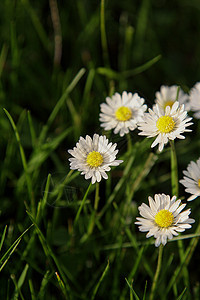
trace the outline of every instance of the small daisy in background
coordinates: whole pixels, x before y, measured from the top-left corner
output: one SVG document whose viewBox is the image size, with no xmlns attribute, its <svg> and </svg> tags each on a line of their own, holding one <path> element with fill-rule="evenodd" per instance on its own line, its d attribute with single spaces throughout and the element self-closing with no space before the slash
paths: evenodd
<svg viewBox="0 0 200 300">
<path fill-rule="evenodd" d="M 192 194 L 187 200 L 187 201 L 191 201 L 200 196 L 200 157 L 196 162 L 192 161 L 189 164 L 186 171 L 184 169 L 183 173 L 185 176 L 179 182 L 186 187 L 185 191 L 188 193 Z"/>
<path fill-rule="evenodd" d="M 101 111 L 100 116 L 101 127 L 104 127 L 105 130 L 109 130 L 114 129 L 114 133 L 117 134 L 119 133 L 121 137 L 128 133 L 130 129 L 130 132 L 137 128 L 137 123 L 142 119 L 143 115 L 147 108 L 147 105 L 144 104 L 144 99 L 140 97 L 137 93 L 131 94 L 133 93 L 128 93 L 124 91 L 121 96 L 119 93 L 115 93 L 111 98 L 109 97 L 106 98 L 106 103 L 102 103 L 100 106 Z"/>
<path fill-rule="evenodd" d="M 154 141 L 151 146 L 152 148 L 159 144 L 159 151 L 163 150 L 165 144 L 167 144 L 169 140 L 174 140 L 175 138 L 184 139 L 185 137 L 181 134 L 185 132 L 190 132 L 191 130 L 186 128 L 194 123 L 190 122 L 191 118 L 187 117 L 187 113 L 184 109 L 184 105 L 179 106 L 179 102 L 177 101 L 171 106 L 173 107 L 167 106 L 164 113 L 157 104 L 153 108 L 148 110 L 149 112 L 144 114 L 143 121 L 138 124 L 138 129 L 142 131 L 138 134 L 149 137 L 147 138 L 156 137 Z"/>
<path fill-rule="evenodd" d="M 195 112 L 194 114 L 194 118 L 199 119 L 200 119 L 200 82 L 197 82 L 194 86 L 190 91 L 189 95 L 189 99 L 190 103 L 191 111 Z"/>
<path fill-rule="evenodd" d="M 184 93 L 182 89 L 179 89 L 179 93 L 178 91 L 178 87 L 177 85 L 169 86 L 162 85 L 159 92 L 158 90 L 155 94 L 155 103 L 158 104 L 161 111 L 164 112 L 167 106 L 173 107 L 172 106 L 176 100 L 177 101 L 181 104 L 184 104 L 185 110 L 188 111 L 190 110 L 189 99 L 189 95 L 185 93 Z M 177 91 L 178 93 L 178 99 L 177 98 Z"/>
<path fill-rule="evenodd" d="M 161 194 L 155 194 L 153 198 L 148 196 L 149 206 L 144 203 L 138 208 L 141 216 L 136 218 L 138 221 L 134 224 L 139 225 L 139 230 L 142 232 L 148 232 L 146 236 L 148 238 L 152 236 L 156 237 L 155 246 L 157 247 L 161 244 L 165 245 L 168 239 L 172 239 L 174 235 L 177 236 L 179 232 L 183 232 L 187 229 L 191 228 L 191 224 L 195 222 L 195 220 L 188 217 L 191 212 L 190 208 L 182 212 L 181 212 L 187 204 L 181 204 L 181 200 L 176 200 L 176 196 L 172 196 L 171 200 L 169 195 Z"/>
<path fill-rule="evenodd" d="M 108 139 L 104 136 L 99 136 L 98 134 L 94 134 L 92 139 L 88 134 L 86 138 L 80 137 L 79 141 L 73 149 L 68 151 L 74 158 L 69 158 L 70 164 L 70 168 L 74 170 L 76 169 L 81 172 L 81 175 L 85 175 L 85 179 L 91 179 L 93 185 L 96 181 L 100 182 L 102 178 L 108 179 L 106 172 L 111 170 L 110 166 L 117 166 L 124 161 L 120 160 L 116 160 L 116 154 L 120 151 L 116 149 L 117 144 L 109 143 Z"/>
</svg>

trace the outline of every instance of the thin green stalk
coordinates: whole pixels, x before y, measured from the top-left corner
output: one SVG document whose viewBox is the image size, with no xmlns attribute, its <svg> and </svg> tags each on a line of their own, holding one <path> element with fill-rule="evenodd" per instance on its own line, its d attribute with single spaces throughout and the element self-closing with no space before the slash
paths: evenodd
<svg viewBox="0 0 200 300">
<path fill-rule="evenodd" d="M 15 240 L 15 241 L 6 252 L 0 259 L 0 272 L 8 261 L 11 256 L 17 247 L 20 242 L 22 238 L 25 234 L 33 225 L 33 224 L 27 228 L 20 236 L 20 237 L 16 239 L 18 240 Z"/>
<path fill-rule="evenodd" d="M 91 215 L 90 221 L 88 227 L 87 233 L 83 235 L 82 239 L 81 237 L 81 242 L 85 242 L 87 240 L 88 236 L 90 236 L 92 233 L 94 228 L 95 222 L 95 221 L 97 214 L 99 199 L 100 199 L 99 196 L 99 184 L 100 183 L 96 182 L 95 198 L 94 205 L 94 209 Z"/>
<path fill-rule="evenodd" d="M 98 290 L 100 285 L 103 280 L 109 269 L 109 260 L 99 280 L 95 287 L 91 297 L 91 300 L 95 299 L 95 296 Z"/>
<path fill-rule="evenodd" d="M 0 251 L 1 251 L 5 238 L 6 233 L 7 229 L 7 225 L 5 225 L 5 227 L 1 237 L 0 246 Z"/>
<path fill-rule="evenodd" d="M 132 199 L 134 194 L 139 187 L 142 181 L 149 173 L 151 169 L 155 163 L 158 158 L 159 157 L 155 154 L 151 152 L 148 156 L 142 168 L 139 173 L 138 173 L 136 178 L 131 187 L 130 192 L 129 194 L 127 203 L 130 203 Z"/>
<path fill-rule="evenodd" d="M 32 119 L 30 111 L 27 112 L 28 119 L 30 130 L 32 145 L 33 148 L 35 148 L 36 144 L 36 133 L 34 128 Z"/>
<path fill-rule="evenodd" d="M 105 0 L 101 0 L 101 4 L 100 17 L 100 24 L 101 36 L 101 40 L 103 53 L 103 57 L 105 66 L 109 67 L 109 59 L 108 50 L 106 34 L 105 25 Z"/>
<path fill-rule="evenodd" d="M 50 41 L 39 18 L 36 13 L 36 12 L 32 6 L 31 5 L 29 0 L 21 0 L 21 2 L 27 11 L 27 12 L 29 15 L 35 29 L 42 43 L 44 48 L 51 57 L 51 53 L 52 54 Z"/>
<path fill-rule="evenodd" d="M 133 69 L 120 72 L 115 71 L 109 68 L 101 67 L 99 67 L 96 69 L 97 73 L 105 76 L 109 78 L 114 79 L 118 81 L 135 76 L 147 70 L 153 65 L 159 61 L 162 57 L 163 56 L 159 55 L 155 57 L 142 65 Z"/>
<path fill-rule="evenodd" d="M 95 197 L 94 208 L 95 212 L 97 212 L 99 200 L 100 199 L 99 196 L 99 184 L 100 183 L 96 182 L 96 186 Z"/>
<path fill-rule="evenodd" d="M 173 285 L 177 282 L 178 278 L 178 277 L 181 273 L 183 266 L 187 266 L 189 264 L 190 260 L 191 259 L 195 249 L 197 245 L 199 240 L 200 228 L 200 222 L 196 230 L 194 235 L 197 235 L 191 240 L 189 245 L 185 251 L 184 254 L 184 258 L 176 269 L 170 281 L 166 290 L 166 294 L 169 292 Z"/>
<path fill-rule="evenodd" d="M 174 141 L 170 141 L 171 151 L 171 175 L 172 193 L 173 197 L 174 195 L 178 197 L 179 192 L 178 185 L 178 169 L 177 158 L 174 143 Z M 185 250 L 183 245 L 183 241 L 182 240 L 178 240 L 178 244 L 179 254 L 181 262 L 183 262 L 184 258 L 184 254 Z M 189 276 L 188 271 L 186 266 L 183 267 L 183 272 L 184 282 L 187 287 L 189 287 Z M 177 90 L 177 94 L 178 96 L 178 92 Z"/>
<path fill-rule="evenodd" d="M 149 300 L 153 300 L 154 298 L 155 293 L 158 280 L 159 275 L 160 273 L 162 262 L 163 244 L 162 246 L 162 243 L 159 247 L 158 259 L 156 271 L 153 281 L 152 287 Z"/>
<path fill-rule="evenodd" d="M 130 133 L 129 133 L 125 136 L 127 136 L 127 150 L 128 152 L 131 151 L 132 147 L 132 143 Z"/>
<path fill-rule="evenodd" d="M 21 142 L 20 136 L 16 125 L 15 124 L 13 119 L 9 112 L 4 108 L 4 110 L 10 122 L 15 134 L 19 149 L 22 162 L 26 179 L 27 187 L 30 200 L 31 204 L 32 212 L 34 216 L 35 214 L 35 205 L 34 194 L 32 185 L 32 181 L 29 172 L 28 174 L 27 162 L 24 150 L 22 145 Z"/>
<path fill-rule="evenodd" d="M 68 293 L 69 297 L 68 299 L 71 299 L 70 294 L 70 288 L 68 282 L 68 281 L 65 275 L 62 267 L 61 266 L 60 262 L 57 258 L 57 257 L 52 250 L 45 237 L 38 226 L 33 216 L 30 212 L 27 211 L 27 213 L 29 217 L 35 226 L 39 239 L 43 248 L 44 252 L 47 257 L 51 257 L 55 264 L 65 284 L 66 292 Z M 54 270 L 54 267 L 52 263 L 50 261 L 50 264 L 53 270 Z"/>
<path fill-rule="evenodd" d="M 170 141 L 171 151 L 171 177 L 172 193 L 173 197 L 174 195 L 178 197 L 179 190 L 178 185 L 178 169 L 177 158 L 174 143 L 174 141 Z"/>
<path fill-rule="evenodd" d="M 56 198 L 57 199 L 53 201 L 53 203 L 57 203 L 61 198 L 63 194 L 63 191 L 66 186 L 66 185 L 69 181 L 71 176 L 74 171 L 75 170 L 70 170 L 69 172 L 61 183 L 57 184 L 54 189 L 51 193 L 51 198 L 54 199 Z M 78 175 L 76 174 L 75 174 L 76 176 Z"/>
<path fill-rule="evenodd" d="M 2 47 L 2 49 L 0 55 L 0 79 L 2 74 L 2 73 L 6 60 L 8 52 L 8 46 L 4 43 Z"/>
<path fill-rule="evenodd" d="M 89 236 L 92 232 L 94 227 L 95 221 L 96 216 L 98 207 L 99 199 L 100 199 L 99 196 L 99 184 L 97 181 L 96 186 L 95 197 L 94 206 L 94 210 L 92 214 L 90 223 L 88 229 L 88 234 Z"/>
<path fill-rule="evenodd" d="M 57 0 L 49 0 L 49 7 L 50 7 L 52 23 L 54 31 L 54 67 L 56 67 L 60 66 L 60 63 L 62 55 L 62 34 L 61 25 Z"/>
<path fill-rule="evenodd" d="M 43 128 L 40 135 L 39 140 L 40 144 L 42 144 L 51 125 L 56 117 L 57 114 L 63 105 L 65 101 L 70 93 L 74 88 L 85 73 L 85 69 L 83 67 L 77 74 L 72 81 L 67 87 L 55 106 L 50 115 L 45 126 Z"/>
<path fill-rule="evenodd" d="M 114 200 L 117 194 L 122 186 L 126 181 L 128 174 L 131 168 L 133 162 L 135 158 L 135 152 L 129 159 L 125 168 L 124 171 L 123 175 L 116 185 L 112 193 L 108 199 L 105 205 L 102 209 L 98 215 L 99 220 L 107 210 L 109 206 Z"/>
<path fill-rule="evenodd" d="M 80 206 L 75 218 L 74 223 L 74 227 L 75 227 L 77 223 L 81 212 L 86 200 L 87 196 L 92 185 L 91 181 L 90 184 L 85 194 Z"/>
<path fill-rule="evenodd" d="M 178 101 L 179 94 L 180 90 L 180 86 L 177 87 L 176 101 Z"/>
</svg>

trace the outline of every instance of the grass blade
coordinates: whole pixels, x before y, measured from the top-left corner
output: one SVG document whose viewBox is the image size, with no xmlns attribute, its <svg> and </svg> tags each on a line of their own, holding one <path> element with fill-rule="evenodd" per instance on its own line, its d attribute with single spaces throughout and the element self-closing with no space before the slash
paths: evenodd
<svg viewBox="0 0 200 300">
<path fill-rule="evenodd" d="M 183 297 L 183 296 L 185 293 L 187 289 L 186 286 L 180 295 L 177 299 L 177 300 L 181 300 Z"/>
<path fill-rule="evenodd" d="M 48 269 L 46 272 L 47 273 L 45 273 L 41 283 L 40 289 L 37 297 L 39 300 L 43 300 L 45 295 L 45 290 L 48 283 L 50 279 L 50 278 L 52 275 Z"/>
<path fill-rule="evenodd" d="M 86 200 L 87 196 L 92 185 L 92 183 L 90 183 L 86 192 L 84 196 L 80 206 L 76 215 L 74 222 L 74 227 L 75 227 L 77 223 L 81 212 Z"/>
<path fill-rule="evenodd" d="M 60 99 L 57 102 L 57 103 L 49 117 L 47 121 L 47 123 L 43 128 L 40 135 L 39 140 L 40 144 L 43 142 L 49 129 L 55 118 L 59 110 L 60 110 L 67 98 L 70 93 L 74 88 L 85 73 L 85 69 L 83 67 L 77 74 L 69 85 L 68 85 Z"/>
<path fill-rule="evenodd" d="M 32 119 L 30 111 L 27 112 L 28 116 L 28 119 L 30 130 L 32 145 L 33 148 L 35 148 L 36 144 L 36 133 L 34 128 Z"/>
<path fill-rule="evenodd" d="M 108 271 L 109 267 L 109 260 L 108 262 L 105 269 L 102 274 L 102 275 L 99 280 L 96 286 L 95 287 L 91 297 L 91 300 L 95 299 L 95 297 L 100 285 Z"/>
<path fill-rule="evenodd" d="M 184 265 L 188 265 L 194 251 L 198 243 L 199 238 L 200 226 L 200 222 L 196 230 L 197 237 L 192 238 L 189 245 L 186 249 L 184 253 L 184 256 L 180 264 L 176 269 L 167 287 L 166 292 L 167 293 L 169 292 L 172 287 L 176 282 L 179 275 Z"/>
<path fill-rule="evenodd" d="M 159 55 L 155 57 L 142 65 L 131 70 L 120 72 L 115 71 L 109 68 L 100 67 L 96 70 L 98 74 L 104 75 L 105 76 L 111 79 L 114 79 L 118 81 L 124 79 L 137 75 L 147 70 L 153 65 L 160 60 L 162 56 L 160 55 Z"/>
<path fill-rule="evenodd" d="M 66 290 L 68 294 L 68 295 L 70 299 L 70 289 L 68 284 L 67 279 L 64 274 L 64 272 L 63 272 L 60 264 L 57 258 L 54 254 L 52 250 L 44 236 L 38 226 L 34 218 L 31 214 L 31 213 L 27 211 L 27 213 L 29 217 L 35 226 L 35 227 L 37 231 L 38 236 L 42 246 L 47 257 L 51 257 L 53 260 L 59 272 L 60 273 L 65 284 Z"/>
<path fill-rule="evenodd" d="M 30 17 L 32 21 L 34 27 L 45 49 L 50 56 L 51 54 L 51 49 L 50 42 L 46 33 L 35 11 L 32 7 L 29 1 L 30 0 L 21 0 L 21 1 Z"/>
<path fill-rule="evenodd" d="M 31 203 L 32 210 L 34 215 L 35 213 L 35 206 L 33 193 L 32 182 L 29 174 L 27 168 L 27 163 L 25 153 L 23 147 L 21 143 L 21 139 L 20 138 L 19 133 L 15 124 L 13 120 L 13 119 L 8 111 L 4 108 L 4 110 L 9 120 L 14 131 L 19 148 L 21 157 L 22 163 L 24 169 L 26 180 L 29 196 Z"/>
<path fill-rule="evenodd" d="M 0 58 L 0 77 L 1 79 L 2 72 L 5 64 L 8 51 L 8 48 L 6 44 L 4 44 L 1 51 Z"/>
<path fill-rule="evenodd" d="M 34 289 L 33 284 L 31 279 L 29 279 L 29 287 L 31 296 L 31 300 L 36 300 L 35 292 Z"/>
<path fill-rule="evenodd" d="M 6 225 L 3 232 L 1 239 L 0 246 L 0 251 L 1 251 L 3 244 L 3 243 L 5 239 L 6 232 L 7 228 L 7 225 Z"/>
<path fill-rule="evenodd" d="M 55 272 L 56 277 L 58 281 L 58 283 L 62 291 L 66 298 L 67 298 L 66 290 L 64 284 L 59 275 L 58 272 Z"/>
<path fill-rule="evenodd" d="M 105 25 L 105 0 L 101 0 L 101 4 L 100 17 L 100 25 L 101 37 L 101 41 L 103 53 L 103 57 L 105 66 L 109 66 L 109 59 L 108 50 L 106 34 Z"/>
<path fill-rule="evenodd" d="M 145 287 L 145 288 L 143 296 L 143 300 L 147 299 L 146 298 L 147 285 L 147 281 L 146 280 Z"/>
<path fill-rule="evenodd" d="M 140 299 L 134 290 L 131 285 L 125 277 L 125 279 L 128 285 L 134 296 L 136 300 L 140 300 Z"/>
<path fill-rule="evenodd" d="M 15 250 L 20 242 L 22 238 L 26 233 L 33 225 L 33 224 L 27 228 L 20 236 L 10 247 L 2 257 L 0 260 L 1 268 L 0 266 L 0 271 L 1 271 L 11 256 L 12 254 Z M 7 256 L 7 258 L 3 263 L 3 261 Z"/>
<path fill-rule="evenodd" d="M 21 274 L 19 279 L 18 282 L 15 282 L 15 289 L 13 299 L 18 299 L 18 298 L 19 293 L 21 297 L 21 288 L 25 280 L 26 276 L 29 266 L 30 265 L 26 264 L 24 269 Z M 14 278 L 15 277 L 11 278 L 14 279 Z"/>
</svg>

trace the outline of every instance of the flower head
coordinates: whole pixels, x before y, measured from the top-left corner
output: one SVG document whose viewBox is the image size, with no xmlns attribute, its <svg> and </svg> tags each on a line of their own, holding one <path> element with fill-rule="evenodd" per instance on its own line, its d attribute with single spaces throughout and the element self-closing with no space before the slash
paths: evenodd
<svg viewBox="0 0 200 300">
<path fill-rule="evenodd" d="M 200 82 L 197 82 L 194 86 L 190 91 L 189 95 L 189 99 L 191 108 L 191 111 L 195 112 L 194 115 L 195 118 L 200 119 Z"/>
<path fill-rule="evenodd" d="M 141 217 L 136 218 L 138 221 L 134 223 L 138 225 L 141 232 L 148 232 L 146 236 L 148 238 L 152 236 L 156 237 L 155 246 L 158 247 L 162 243 L 164 246 L 167 242 L 167 239 L 171 239 L 175 236 L 177 236 L 179 232 L 183 232 L 187 229 L 191 228 L 191 224 L 195 222 L 195 220 L 188 217 L 191 212 L 190 209 L 181 212 L 186 205 L 187 204 L 181 204 L 181 200 L 176 200 L 176 196 L 173 196 L 171 200 L 169 195 L 161 194 L 155 194 L 154 199 L 149 196 L 148 198 L 149 202 L 149 206 L 143 203 L 139 206 L 139 210 Z"/>
<path fill-rule="evenodd" d="M 172 106 L 176 100 L 177 101 L 181 104 L 184 104 L 185 106 L 185 110 L 188 111 L 190 107 L 189 104 L 189 96 L 185 93 L 184 93 L 182 89 L 180 89 L 178 95 L 178 100 L 177 97 L 178 86 L 176 85 L 170 86 L 166 86 L 162 85 L 159 92 L 158 90 L 155 95 L 156 97 L 155 102 L 159 107 L 163 114 L 167 106 L 173 107 Z"/>
<path fill-rule="evenodd" d="M 184 176 L 185 175 L 181 181 L 180 179 L 180 183 L 184 185 L 186 187 L 185 191 L 191 194 L 193 194 L 186 200 L 191 201 L 200 196 L 200 157 L 195 164 L 194 160 L 190 162 L 188 166 L 186 171 L 183 171 Z"/>
<path fill-rule="evenodd" d="M 115 134 L 119 133 L 121 137 L 122 136 L 135 129 L 139 120 L 140 122 L 143 115 L 147 108 L 144 104 L 144 99 L 139 97 L 137 93 L 133 94 L 132 93 L 128 93 L 124 91 L 121 96 L 119 93 L 115 93 L 112 98 L 108 97 L 106 99 L 106 103 L 102 103 L 100 106 L 101 110 L 100 117 L 100 122 L 102 122 L 101 127 L 105 127 L 105 130 L 109 130 L 114 129 Z"/>
<path fill-rule="evenodd" d="M 74 170 L 77 169 L 81 172 L 81 175 L 85 175 L 85 179 L 91 178 L 93 185 L 96 181 L 100 182 L 102 177 L 105 179 L 109 178 L 105 171 L 110 171 L 110 166 L 117 166 L 124 161 L 120 160 L 115 160 L 118 150 L 115 150 L 117 145 L 115 142 L 115 144 L 109 143 L 108 139 L 104 136 L 99 136 L 98 134 L 94 134 L 92 139 L 88 134 L 86 138 L 80 137 L 79 141 L 73 149 L 68 151 L 74 158 L 69 158 L 70 164 L 70 168 Z"/>
<path fill-rule="evenodd" d="M 165 144 L 167 144 L 169 140 L 173 140 L 176 138 L 182 139 L 186 138 L 181 133 L 192 131 L 185 128 L 189 126 L 194 123 L 189 122 L 192 118 L 187 118 L 187 113 L 184 109 L 184 105 L 179 106 L 179 102 L 176 101 L 171 107 L 167 106 L 164 113 L 159 108 L 158 104 L 153 107 L 153 109 L 149 109 L 149 112 L 144 114 L 143 121 L 138 124 L 138 129 L 142 131 L 138 135 L 143 135 L 148 137 L 148 138 L 157 136 L 151 146 L 153 147 L 159 144 L 159 151 L 162 151 Z"/>
</svg>

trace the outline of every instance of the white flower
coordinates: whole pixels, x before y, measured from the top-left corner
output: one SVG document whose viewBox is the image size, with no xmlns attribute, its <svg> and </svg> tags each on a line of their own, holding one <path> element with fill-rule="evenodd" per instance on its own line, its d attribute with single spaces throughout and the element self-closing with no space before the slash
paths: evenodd
<svg viewBox="0 0 200 300">
<path fill-rule="evenodd" d="M 81 175 L 85 175 L 85 179 L 93 178 L 91 179 L 93 185 L 96 181 L 100 182 L 102 177 L 105 179 L 109 178 L 106 172 L 111 170 L 110 166 L 117 166 L 124 161 L 120 160 L 115 160 L 118 150 L 115 150 L 117 144 L 109 143 L 108 139 L 104 136 L 99 136 L 98 134 L 94 134 L 93 139 L 87 135 L 86 138 L 80 137 L 79 141 L 73 149 L 68 151 L 74 158 L 69 158 L 70 164 L 70 168 L 74 170 L 77 169 L 81 172 Z"/>
<path fill-rule="evenodd" d="M 194 86 L 190 91 L 189 95 L 189 99 L 191 108 L 191 111 L 195 112 L 194 115 L 195 118 L 200 119 L 200 82 L 197 82 Z"/>
<path fill-rule="evenodd" d="M 187 118 L 187 113 L 184 109 L 184 105 L 179 106 L 179 102 L 176 101 L 171 107 L 167 106 L 164 113 L 160 110 L 158 105 L 154 105 L 153 109 L 149 109 L 149 112 L 144 114 L 143 121 L 138 124 L 138 129 L 142 131 L 138 135 L 143 135 L 148 137 L 148 138 L 157 136 L 153 143 L 152 142 L 151 148 L 159 144 L 159 151 L 162 151 L 165 144 L 167 144 L 169 140 L 173 140 L 176 138 L 182 139 L 186 138 L 181 133 L 192 131 L 190 129 L 186 129 L 186 127 L 191 126 L 192 122 L 188 123 L 192 118 Z"/>
<path fill-rule="evenodd" d="M 170 86 L 166 86 L 162 85 L 160 88 L 160 91 L 157 91 L 155 95 L 156 96 L 155 103 L 159 105 L 160 110 L 164 113 L 165 110 L 167 106 L 173 107 L 172 106 L 175 101 L 177 101 L 181 104 L 184 104 L 186 112 L 190 110 L 189 101 L 189 95 L 185 94 L 182 89 L 179 90 L 178 99 L 176 100 L 176 99 L 177 97 L 178 86 L 176 85 Z"/>
<path fill-rule="evenodd" d="M 195 220 L 188 217 L 191 212 L 190 209 L 181 212 L 186 205 L 187 204 L 181 204 L 181 200 L 176 200 L 176 196 L 173 196 L 171 200 L 169 195 L 161 194 L 155 194 L 154 199 L 149 196 L 148 198 L 149 202 L 149 206 L 143 203 L 138 207 L 141 217 L 136 218 L 138 221 L 134 223 L 138 225 L 141 232 L 148 232 L 146 236 L 148 238 L 152 236 L 156 237 L 155 246 L 158 247 L 162 243 L 164 246 L 167 242 L 167 239 L 171 239 L 175 236 L 177 236 L 179 232 L 183 232 L 187 229 L 191 228 L 191 224 L 195 222 Z"/>
<path fill-rule="evenodd" d="M 187 200 L 187 201 L 191 201 L 200 196 L 200 157 L 195 164 L 194 160 L 190 162 L 187 168 L 187 171 L 183 171 L 184 176 L 185 175 L 181 181 L 180 179 L 180 183 L 184 185 L 186 187 L 185 191 L 191 194 L 192 194 Z"/>
<path fill-rule="evenodd" d="M 144 99 L 139 97 L 138 93 L 131 94 L 133 93 L 128 93 L 124 91 L 121 96 L 119 93 L 115 93 L 112 98 L 108 97 L 106 99 L 106 103 L 102 103 L 100 106 L 101 110 L 100 117 L 100 122 L 102 122 L 101 127 L 105 127 L 105 130 L 109 130 L 114 129 L 115 134 L 119 133 L 121 137 L 122 136 L 135 129 L 137 126 L 138 121 L 141 121 L 141 118 L 148 107 L 144 103 Z"/>
</svg>

